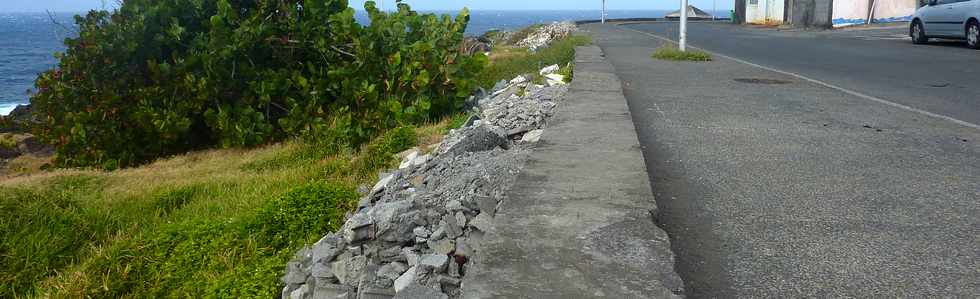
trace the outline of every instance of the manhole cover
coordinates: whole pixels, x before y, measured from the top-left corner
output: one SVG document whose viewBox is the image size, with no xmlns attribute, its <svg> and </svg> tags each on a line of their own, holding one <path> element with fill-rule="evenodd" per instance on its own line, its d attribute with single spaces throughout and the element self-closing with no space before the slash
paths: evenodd
<svg viewBox="0 0 980 299">
<path fill-rule="evenodd" d="M 757 84 L 773 84 L 771 85 L 780 84 L 787 84 L 791 83 L 790 81 L 774 79 L 756 78 L 735 78 L 734 81 L 742 83 Z"/>
</svg>

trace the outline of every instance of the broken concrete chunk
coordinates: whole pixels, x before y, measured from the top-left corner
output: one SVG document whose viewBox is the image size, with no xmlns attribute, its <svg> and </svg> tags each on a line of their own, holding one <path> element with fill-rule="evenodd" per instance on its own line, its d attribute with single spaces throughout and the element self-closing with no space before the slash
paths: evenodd
<svg viewBox="0 0 980 299">
<path fill-rule="evenodd" d="M 455 244 L 453 240 L 444 238 L 436 241 L 430 240 L 428 242 L 428 246 L 436 252 L 436 253 L 445 255 L 450 253 L 455 250 Z"/>
<path fill-rule="evenodd" d="M 480 196 L 476 198 L 477 205 L 479 209 L 481 214 L 488 214 L 491 218 L 495 215 L 497 203 L 497 200 L 492 197 L 488 196 Z"/>
<path fill-rule="evenodd" d="M 498 147 L 501 147 L 506 149 L 510 147 L 509 141 L 505 132 L 496 127 L 481 123 L 480 125 L 457 130 L 458 133 L 449 135 L 440 146 L 440 155 L 448 155 L 453 156 L 467 152 L 478 152 L 491 150 Z"/>
<path fill-rule="evenodd" d="M 290 299 L 305 299 L 310 295 L 310 291 L 308 286 L 306 285 L 302 285 L 297 289 L 291 292 L 290 295 Z"/>
<path fill-rule="evenodd" d="M 287 265 L 287 272 L 284 278 L 284 282 L 287 284 L 301 284 L 305 282 L 308 276 L 307 273 L 304 273 L 302 266 L 299 262 L 289 262 Z"/>
<path fill-rule="evenodd" d="M 346 252 L 338 257 L 336 261 L 332 265 L 333 272 L 341 284 L 352 286 L 357 286 L 360 277 L 366 265 L 367 260 L 365 256 L 351 256 L 350 252 Z"/>
<path fill-rule="evenodd" d="M 413 266 L 407 270 L 397 278 L 394 282 L 394 288 L 396 292 L 399 292 L 409 285 L 416 282 L 417 274 L 417 267 Z"/>
<path fill-rule="evenodd" d="M 318 278 L 335 278 L 332 266 L 327 265 L 319 262 L 313 264 L 311 276 Z"/>
<path fill-rule="evenodd" d="M 412 283 L 407 286 L 400 291 L 396 292 L 395 299 L 448 299 L 447 295 L 438 290 L 421 285 L 417 283 Z"/>
<path fill-rule="evenodd" d="M 408 168 L 412 166 L 414 161 L 418 155 L 418 151 L 414 151 L 407 156 L 403 159 L 399 166 L 399 169 L 404 169 Z"/>
<path fill-rule="evenodd" d="M 555 64 L 554 65 L 548 66 L 544 68 L 542 68 L 539 72 L 539 74 L 543 76 L 545 75 L 557 73 L 559 70 L 559 65 Z"/>
<path fill-rule="evenodd" d="M 440 225 L 446 236 L 450 238 L 456 238 L 460 236 L 463 232 L 462 228 L 457 224 L 456 217 L 451 215 L 445 215 L 441 221 L 440 220 Z M 433 239 L 436 237 L 434 236 L 429 239 Z"/>
<path fill-rule="evenodd" d="M 547 74 L 549 75 L 545 75 L 546 81 L 547 79 L 548 86 L 563 85 L 565 84 L 564 79 L 565 81 L 565 77 L 563 75 L 555 74 Z"/>
<path fill-rule="evenodd" d="M 522 137 L 521 142 L 524 143 L 535 143 L 539 141 L 543 133 L 543 130 L 539 129 L 535 129 L 537 130 L 532 130 L 528 132 Z"/>
<path fill-rule="evenodd" d="M 455 215 L 456 224 L 460 227 L 465 227 L 467 222 L 467 219 L 465 215 L 462 211 L 457 211 Z"/>
<path fill-rule="evenodd" d="M 334 284 L 318 284 L 314 289 L 311 299 L 330 299 L 347 298 L 346 294 L 348 294 L 353 291 L 350 287 L 342 285 Z"/>
<path fill-rule="evenodd" d="M 417 265 L 419 258 L 419 254 L 414 251 L 410 247 L 406 247 L 402 249 L 402 253 L 406 260 L 409 266 L 413 266 Z"/>
<path fill-rule="evenodd" d="M 430 269 L 436 273 L 444 273 L 446 269 L 449 259 L 447 255 L 441 254 L 426 254 L 421 257 L 419 261 L 419 266 L 426 269 Z"/>
<path fill-rule="evenodd" d="M 487 213 L 481 213 L 475 217 L 470 221 L 469 225 L 483 232 L 488 232 L 491 227 L 492 223 L 492 219 L 490 217 Z"/>
<path fill-rule="evenodd" d="M 326 263 L 331 262 L 342 251 L 338 248 L 342 246 L 342 238 L 334 232 L 325 236 L 315 243 L 312 249 L 312 261 L 315 262 Z"/>
<path fill-rule="evenodd" d="M 357 299 L 389 299 L 394 297 L 395 293 L 394 289 L 378 288 L 367 287 L 359 289 Z"/>
<path fill-rule="evenodd" d="M 395 280 L 401 276 L 404 272 L 408 270 L 408 266 L 406 264 L 398 262 L 393 262 L 395 263 L 390 263 L 383 266 L 379 268 L 377 272 L 377 276 L 387 278 L 391 280 Z"/>
</svg>

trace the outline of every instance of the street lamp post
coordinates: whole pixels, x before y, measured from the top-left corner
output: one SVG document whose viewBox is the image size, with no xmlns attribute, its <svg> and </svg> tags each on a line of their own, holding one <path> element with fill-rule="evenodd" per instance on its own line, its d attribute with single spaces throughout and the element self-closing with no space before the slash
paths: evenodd
<svg viewBox="0 0 980 299">
<path fill-rule="evenodd" d="M 606 15 L 606 0 L 602 0 L 601 23 L 605 24 L 606 20 L 605 21 Z"/>
<path fill-rule="evenodd" d="M 688 10 L 688 0 L 681 0 L 680 20 L 679 39 L 679 51 L 686 51 L 687 28 Z"/>
</svg>

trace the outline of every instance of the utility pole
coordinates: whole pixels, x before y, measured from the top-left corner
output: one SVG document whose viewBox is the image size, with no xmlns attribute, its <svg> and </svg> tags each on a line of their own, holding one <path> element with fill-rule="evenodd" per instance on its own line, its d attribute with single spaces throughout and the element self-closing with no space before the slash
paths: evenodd
<svg viewBox="0 0 980 299">
<path fill-rule="evenodd" d="M 601 23 L 604 24 L 606 23 L 606 0 L 602 0 L 602 2 Z"/>
<path fill-rule="evenodd" d="M 681 0 L 680 20 L 679 41 L 679 50 L 683 52 L 686 51 L 687 28 L 688 10 L 688 0 Z"/>
</svg>

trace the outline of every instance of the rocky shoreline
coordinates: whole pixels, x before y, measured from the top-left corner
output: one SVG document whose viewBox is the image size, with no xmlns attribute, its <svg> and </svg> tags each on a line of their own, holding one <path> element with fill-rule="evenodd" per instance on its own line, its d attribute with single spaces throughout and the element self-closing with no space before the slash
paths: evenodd
<svg viewBox="0 0 980 299">
<path fill-rule="evenodd" d="M 542 70 L 541 75 L 549 79 L 546 85 L 533 84 L 524 76 L 501 82 L 488 94 L 478 93 L 467 102 L 474 113 L 462 128 L 451 131 L 438 146 L 430 152 L 414 149 L 402 154 L 403 161 L 398 169 L 382 175 L 376 185 L 365 193 L 356 212 L 349 216 L 340 230 L 326 235 L 312 246 L 303 249 L 288 263 L 282 293 L 282 298 L 460 298 L 461 280 L 485 233 L 488 229 L 506 190 L 512 185 L 542 132 L 542 128 L 553 114 L 567 88 L 555 65 Z"/>
</svg>

